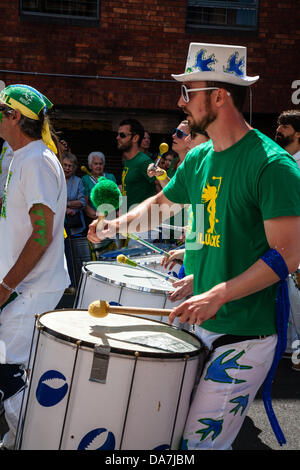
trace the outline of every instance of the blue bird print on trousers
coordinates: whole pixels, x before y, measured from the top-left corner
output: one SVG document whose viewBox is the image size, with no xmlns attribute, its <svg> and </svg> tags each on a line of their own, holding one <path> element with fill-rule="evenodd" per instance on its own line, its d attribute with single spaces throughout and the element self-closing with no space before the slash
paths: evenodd
<svg viewBox="0 0 300 470">
<path fill-rule="evenodd" d="M 209 419 L 211 418 L 207 418 L 198 420 L 198 421 L 203 424 L 207 426 L 205 427 L 207 428 L 196 431 L 196 434 L 202 434 L 200 441 L 202 441 L 207 438 L 211 433 L 212 435 L 211 437 L 213 441 L 221 432 L 222 431 L 223 419 L 219 420 Z"/>
<path fill-rule="evenodd" d="M 226 69 L 224 66 L 224 72 L 231 73 L 238 76 L 243 76 L 243 72 L 240 67 L 243 67 L 245 63 L 244 57 L 243 56 L 240 60 L 239 58 L 239 54 L 240 53 L 236 52 L 230 56 L 228 60 L 228 64 Z"/>
<path fill-rule="evenodd" d="M 235 416 L 239 410 L 240 408 L 241 410 L 241 415 L 243 414 L 246 409 L 249 399 L 249 394 L 244 396 L 239 396 L 231 400 L 230 399 L 230 403 L 236 403 L 236 405 L 231 411 L 230 409 L 230 413 L 234 413 Z"/>
<path fill-rule="evenodd" d="M 236 369 L 240 370 L 247 369 L 252 369 L 252 366 L 241 365 L 237 363 L 238 359 L 246 352 L 242 351 L 226 361 L 225 362 L 225 358 L 230 354 L 236 350 L 232 349 L 227 351 L 226 351 L 216 358 L 209 366 L 206 373 L 204 380 L 211 380 L 215 382 L 226 383 L 232 383 L 236 384 L 241 383 L 246 381 L 241 379 L 241 380 L 230 377 L 226 371 L 228 369 Z"/>
</svg>

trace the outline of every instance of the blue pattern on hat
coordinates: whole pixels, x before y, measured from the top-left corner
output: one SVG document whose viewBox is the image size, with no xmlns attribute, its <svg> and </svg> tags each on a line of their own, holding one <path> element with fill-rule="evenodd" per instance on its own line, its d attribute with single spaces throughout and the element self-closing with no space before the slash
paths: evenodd
<svg viewBox="0 0 300 470">
<path fill-rule="evenodd" d="M 207 51 L 205 49 L 201 49 L 197 56 L 196 57 L 196 61 L 195 68 L 197 68 L 201 70 L 202 71 L 212 71 L 213 69 L 211 68 L 212 66 L 216 61 L 214 54 L 213 54 L 206 59 L 205 60 L 204 56 Z"/>
<path fill-rule="evenodd" d="M 227 68 L 223 67 L 224 72 L 229 73 L 231 73 L 239 77 L 243 76 L 244 74 L 243 70 L 240 69 L 245 65 L 245 58 L 243 57 L 239 60 L 238 61 L 239 54 L 240 53 L 236 52 L 230 56 L 228 60 L 228 64 Z"/>
</svg>

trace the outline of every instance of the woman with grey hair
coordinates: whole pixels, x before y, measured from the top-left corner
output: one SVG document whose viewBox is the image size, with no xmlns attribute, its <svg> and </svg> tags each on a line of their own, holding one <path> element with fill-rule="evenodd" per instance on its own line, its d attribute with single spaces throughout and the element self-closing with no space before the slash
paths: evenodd
<svg viewBox="0 0 300 470">
<path fill-rule="evenodd" d="M 85 205 L 85 201 L 84 188 L 81 179 L 77 176 L 75 174 L 78 164 L 76 156 L 70 152 L 64 154 L 62 164 L 66 180 L 67 188 L 67 204 L 65 222 L 65 227 L 68 235 L 70 235 L 81 232 L 85 229 L 85 223 L 82 211 Z"/>
<path fill-rule="evenodd" d="M 86 216 L 87 224 L 91 223 L 93 219 L 97 219 L 96 210 L 90 199 L 90 194 L 93 187 L 98 182 L 98 178 L 102 176 L 115 182 L 116 182 L 116 178 L 113 174 L 104 172 L 105 164 L 105 156 L 102 152 L 98 151 L 92 151 L 88 156 L 88 166 L 90 171 L 82 177 L 82 182 L 84 186 L 85 191 L 86 203 L 84 210 Z"/>
</svg>

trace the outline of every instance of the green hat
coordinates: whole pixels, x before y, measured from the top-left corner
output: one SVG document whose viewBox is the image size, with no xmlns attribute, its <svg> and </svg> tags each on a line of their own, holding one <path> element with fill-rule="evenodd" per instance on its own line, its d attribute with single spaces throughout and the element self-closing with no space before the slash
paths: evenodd
<svg viewBox="0 0 300 470">
<path fill-rule="evenodd" d="M 27 85 L 17 84 L 15 85 L 10 85 L 3 89 L 0 94 L 0 101 L 13 109 L 18 110 L 26 117 L 35 120 L 39 120 L 39 113 L 44 109 L 44 113 L 54 105 L 43 95 L 37 90 Z M 48 121 L 46 119 L 43 125 L 42 134 L 42 138 L 45 144 L 57 155 L 57 149 L 55 144 L 53 141 L 50 130 Z"/>
<path fill-rule="evenodd" d="M 45 96 L 35 89 L 29 86 L 20 84 L 10 85 L 3 89 L 0 94 L 0 101 L 13 109 L 17 109 L 25 116 L 32 119 L 37 120 L 39 119 L 38 116 L 41 110 L 45 110 L 46 111 L 52 107 L 53 105 Z"/>
</svg>

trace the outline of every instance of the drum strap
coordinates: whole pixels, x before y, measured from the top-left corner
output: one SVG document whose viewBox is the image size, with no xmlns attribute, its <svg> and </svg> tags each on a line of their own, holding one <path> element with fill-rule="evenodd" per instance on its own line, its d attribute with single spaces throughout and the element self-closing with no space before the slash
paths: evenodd
<svg viewBox="0 0 300 470">
<path fill-rule="evenodd" d="M 0 314 L 2 309 L 3 310 L 10 302 L 12 302 L 18 295 L 18 293 L 17 292 L 13 292 L 10 296 L 8 300 L 3 304 L 0 307 Z"/>
<path fill-rule="evenodd" d="M 22 390 L 26 384 L 26 374 L 25 370 L 21 364 L 0 364 L 0 400 L 3 401 L 11 397 Z"/>
<path fill-rule="evenodd" d="M 261 258 L 278 276 L 280 279 L 278 286 L 276 301 L 276 327 L 278 337 L 273 362 L 263 385 L 263 399 L 265 408 L 273 431 L 280 445 L 285 444 L 286 440 L 278 422 L 273 409 L 271 399 L 271 390 L 272 384 L 278 364 L 282 356 L 286 349 L 287 341 L 287 334 L 290 306 L 287 279 L 289 274 L 287 266 L 284 259 L 276 249 L 269 249 Z"/>
</svg>

